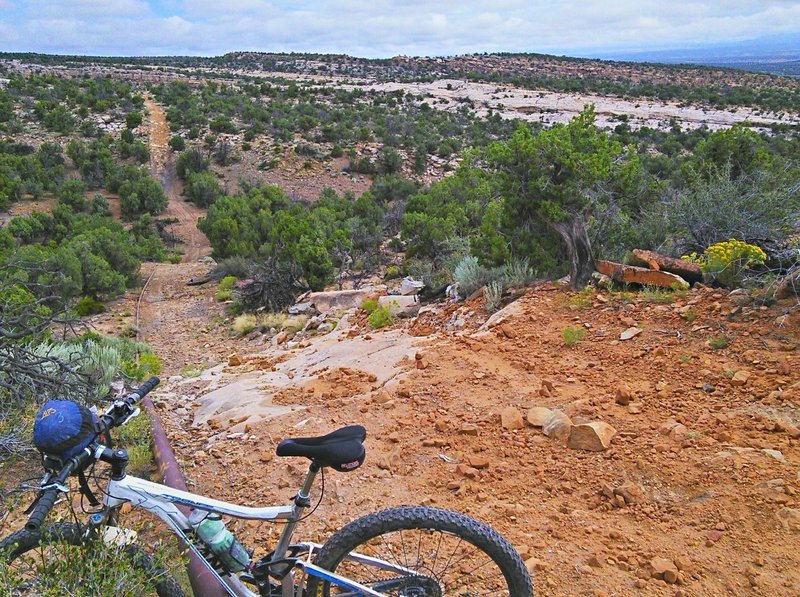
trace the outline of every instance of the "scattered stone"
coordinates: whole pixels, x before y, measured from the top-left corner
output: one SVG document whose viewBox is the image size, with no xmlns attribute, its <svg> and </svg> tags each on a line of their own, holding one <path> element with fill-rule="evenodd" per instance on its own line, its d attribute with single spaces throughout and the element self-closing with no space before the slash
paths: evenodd
<svg viewBox="0 0 800 597">
<path fill-rule="evenodd" d="M 746 370 L 738 370 L 733 376 L 730 381 L 731 385 L 736 386 L 744 386 L 748 381 L 751 377 L 752 374 Z"/>
<path fill-rule="evenodd" d="M 475 424 L 469 423 L 463 423 L 460 428 L 460 433 L 464 435 L 477 436 L 478 434 L 478 428 Z"/>
<path fill-rule="evenodd" d="M 385 404 L 389 402 L 392 398 L 388 391 L 382 390 L 377 394 L 375 395 L 373 399 L 375 403 L 380 404 Z"/>
<path fill-rule="evenodd" d="M 764 454 L 780 462 L 784 462 L 785 459 L 781 451 L 773 449 L 764 448 L 760 451 Z"/>
<path fill-rule="evenodd" d="M 626 505 L 633 505 L 641 503 L 645 501 L 645 495 L 642 489 L 636 484 L 630 481 L 628 481 L 613 490 L 614 494 L 622 497 Z"/>
<path fill-rule="evenodd" d="M 631 389 L 627 385 L 622 385 L 617 388 L 615 395 L 615 401 L 617 404 L 625 406 L 629 404 L 633 398 Z"/>
<path fill-rule="evenodd" d="M 643 330 L 639 328 L 634 326 L 635 327 L 630 327 L 621 333 L 619 339 L 622 341 L 626 341 L 631 339 L 642 333 Z"/>
<path fill-rule="evenodd" d="M 531 426 L 538 427 L 543 427 L 553 414 L 553 410 L 543 407 L 533 407 L 527 410 L 527 421 Z"/>
<path fill-rule="evenodd" d="M 563 443 L 567 441 L 570 436 L 572 425 L 571 419 L 561 410 L 553 410 L 550 418 L 545 423 L 542 428 L 543 433 L 549 437 Z"/>
<path fill-rule="evenodd" d="M 518 333 L 515 329 L 508 324 L 503 322 L 499 327 L 502 332 L 506 338 L 511 339 L 517 337 Z"/>
<path fill-rule="evenodd" d="M 234 367 L 236 366 L 240 366 L 243 362 L 242 358 L 237 354 L 232 354 L 228 359 L 228 366 Z"/>
<path fill-rule="evenodd" d="M 800 532 L 800 510 L 787 507 L 782 507 L 776 514 L 776 516 L 785 530 L 796 532 Z"/>
<path fill-rule="evenodd" d="M 719 541 L 722 537 L 722 532 L 715 529 L 706 533 L 706 540 L 707 538 L 706 546 L 710 546 L 709 547 Z"/>
<path fill-rule="evenodd" d="M 601 421 L 596 421 L 591 423 L 576 425 L 572 426 L 569 436 L 568 447 L 572 449 L 594 451 L 603 451 L 610 447 L 611 441 L 617 432 L 613 426 Z"/>
<path fill-rule="evenodd" d="M 489 460 L 485 457 L 477 455 L 472 455 L 467 458 L 468 465 L 473 468 L 478 470 L 488 468 L 489 464 Z"/>
<path fill-rule="evenodd" d="M 259 459 L 260 461 L 265 463 L 269 462 L 273 460 L 273 453 L 270 451 L 264 451 L 260 453 Z"/>
<path fill-rule="evenodd" d="M 476 468 L 463 464 L 459 464 L 456 468 L 456 472 L 461 475 L 467 478 L 473 479 L 478 476 L 478 471 Z"/>
<path fill-rule="evenodd" d="M 501 413 L 501 424 L 504 429 L 511 430 L 524 428 L 524 421 L 522 413 L 516 407 L 508 406 Z"/>
<path fill-rule="evenodd" d="M 298 303 L 288 308 L 288 314 L 293 315 L 310 314 L 314 309 L 314 305 L 310 302 L 301 302 L 303 303 Z"/>
<path fill-rule="evenodd" d="M 648 569 L 652 578 L 663 580 L 673 585 L 677 580 L 678 570 L 674 563 L 671 559 L 657 557 L 650 560 Z"/>
</svg>

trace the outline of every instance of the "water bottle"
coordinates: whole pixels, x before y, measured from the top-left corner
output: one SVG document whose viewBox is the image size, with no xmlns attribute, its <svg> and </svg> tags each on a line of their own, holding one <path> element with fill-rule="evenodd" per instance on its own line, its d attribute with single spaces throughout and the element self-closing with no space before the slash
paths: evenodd
<svg viewBox="0 0 800 597">
<path fill-rule="evenodd" d="M 228 570 L 232 572 L 239 572 L 246 569 L 250 562 L 250 556 L 243 546 L 238 542 L 226 527 L 219 514 L 200 510 L 194 510 L 189 519 L 190 523 L 195 529 L 197 535 L 211 550 Z"/>
</svg>

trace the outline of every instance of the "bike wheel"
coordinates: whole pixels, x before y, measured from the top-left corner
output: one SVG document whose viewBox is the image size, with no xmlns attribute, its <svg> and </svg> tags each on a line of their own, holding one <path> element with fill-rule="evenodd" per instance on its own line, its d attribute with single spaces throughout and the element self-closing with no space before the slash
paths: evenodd
<svg viewBox="0 0 800 597">
<path fill-rule="evenodd" d="M 37 533 L 23 529 L 12 534 L 0 541 L 0 594 L 12 597 L 45 597 L 67 595 L 90 597 L 103 594 L 129 596 L 157 595 L 161 597 L 185 597 L 184 592 L 178 582 L 164 570 L 156 565 L 149 554 L 136 544 L 119 547 L 108 547 L 100 540 L 88 541 L 83 539 L 82 528 L 75 524 L 57 523 L 42 527 Z"/>
<path fill-rule="evenodd" d="M 398 597 L 471 597 L 482 595 L 517 597 L 531 597 L 533 593 L 530 576 L 522 560 L 512 546 L 491 527 L 460 514 L 447 510 L 423 507 L 400 507 L 374 513 L 353 521 L 332 535 L 316 555 L 315 564 L 369 587 L 383 594 Z M 307 597 L 354 594 L 310 575 L 307 584 Z M 389 568 L 357 558 L 354 554 L 375 558 L 393 566 Z"/>
</svg>

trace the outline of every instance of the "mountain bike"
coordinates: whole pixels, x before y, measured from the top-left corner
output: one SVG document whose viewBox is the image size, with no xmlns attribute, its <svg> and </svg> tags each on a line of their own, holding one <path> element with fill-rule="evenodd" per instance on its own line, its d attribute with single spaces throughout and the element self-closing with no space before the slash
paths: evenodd
<svg viewBox="0 0 800 597">
<path fill-rule="evenodd" d="M 297 526 L 312 503 L 311 490 L 317 475 L 321 473 L 323 490 L 326 467 L 347 473 L 358 468 L 364 460 L 365 428 L 354 424 L 320 437 L 286 439 L 277 444 L 277 456 L 306 457 L 310 463 L 302 485 L 288 505 L 261 507 L 246 507 L 176 489 L 126 474 L 127 451 L 110 447 L 109 431 L 139 414 L 137 403 L 159 383 L 154 377 L 123 398 L 116 399 L 95 424 L 96 435 L 81 453 L 64 461 L 45 456 L 43 462 L 46 472 L 26 526 L 0 541 L 0 562 L 15 570 L 17 582 L 12 595 L 36 595 L 39 582 L 36 565 L 46 550 L 45 558 L 65 557 L 58 547 L 74 545 L 115 549 L 153 579 L 153 588 L 160 597 L 184 596 L 181 586 L 136 543 L 136 533 L 119 525 L 120 508 L 125 504 L 148 511 L 161 519 L 231 596 L 274 597 L 383 596 L 412 597 L 470 597 L 480 595 L 530 597 L 533 589 L 528 571 L 513 547 L 490 526 L 450 510 L 415 506 L 395 507 L 363 516 L 341 528 L 322 545 L 312 542 L 291 542 Z M 101 462 L 111 466 L 99 509 L 89 515 L 87 523 L 44 522 L 60 494 L 68 492 L 67 479 Z M 235 539 L 214 543 L 201 532 L 197 520 L 212 517 L 217 539 L 225 534 L 222 517 L 283 522 L 284 526 L 273 551 L 256 560 Z M 85 478 L 80 477 L 83 494 L 87 488 Z"/>
</svg>

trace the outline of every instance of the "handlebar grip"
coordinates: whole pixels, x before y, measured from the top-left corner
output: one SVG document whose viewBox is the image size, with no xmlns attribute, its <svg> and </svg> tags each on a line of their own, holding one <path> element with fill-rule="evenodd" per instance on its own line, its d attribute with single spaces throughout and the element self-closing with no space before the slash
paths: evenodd
<svg viewBox="0 0 800 597">
<path fill-rule="evenodd" d="M 136 389 L 133 393 L 137 394 L 140 399 L 147 395 L 150 392 L 160 383 L 160 378 L 153 376 Z"/>
<path fill-rule="evenodd" d="M 43 493 L 39 499 L 33 512 L 25 526 L 26 530 L 33 532 L 38 532 L 45 518 L 53 507 L 57 499 L 59 493 L 57 489 L 49 489 Z"/>
</svg>

